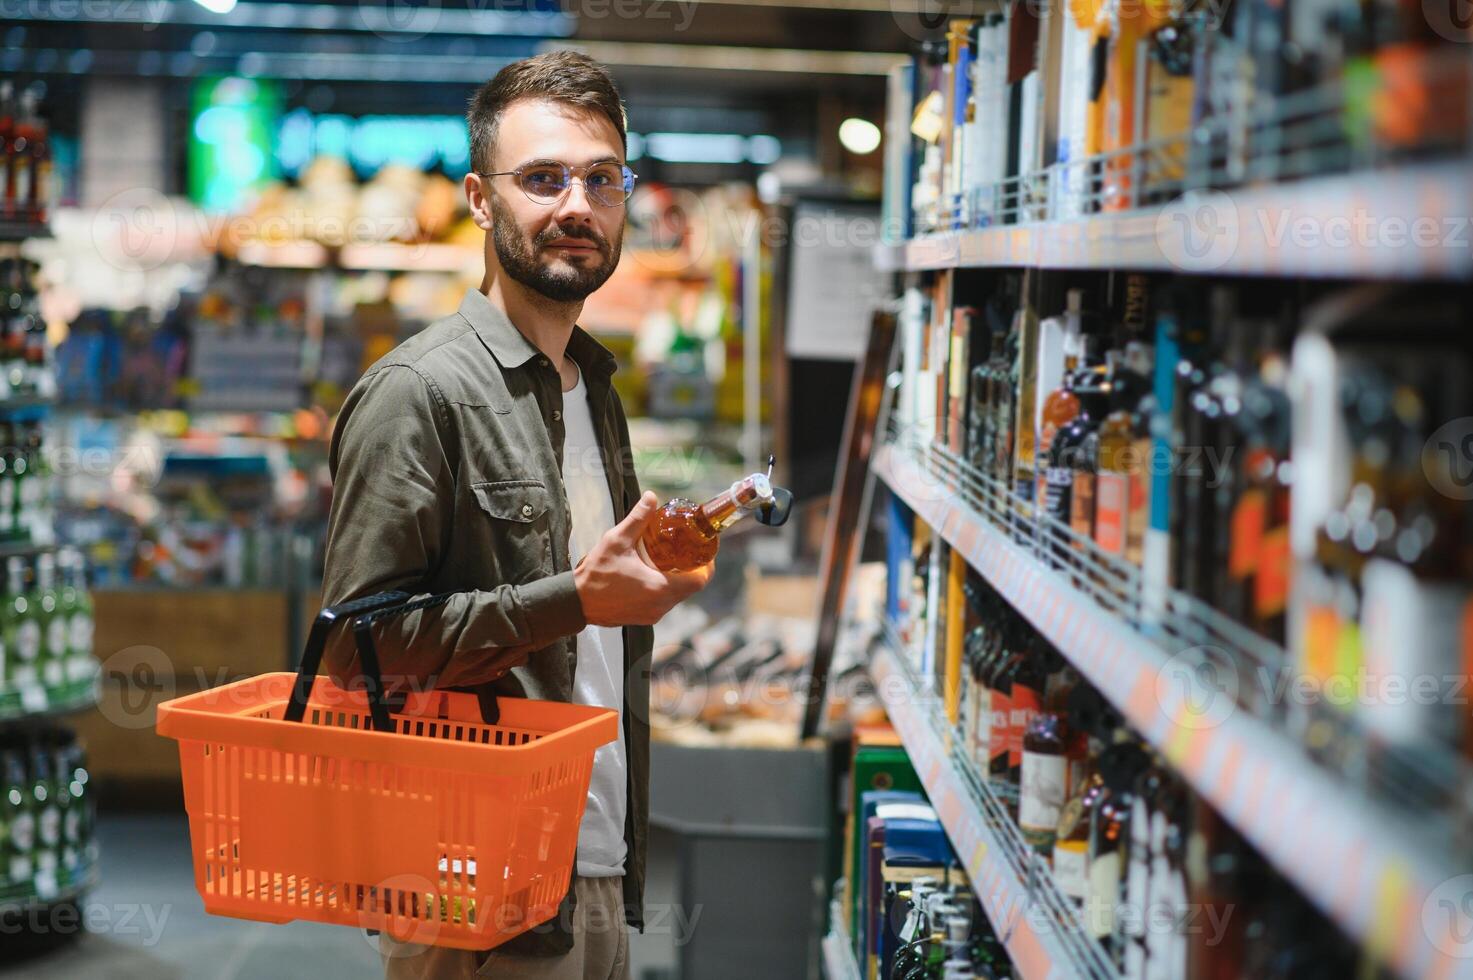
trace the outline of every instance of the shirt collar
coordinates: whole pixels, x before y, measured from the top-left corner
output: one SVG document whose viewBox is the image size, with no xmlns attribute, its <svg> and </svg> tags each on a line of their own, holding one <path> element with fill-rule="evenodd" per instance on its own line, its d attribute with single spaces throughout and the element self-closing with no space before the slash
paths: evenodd
<svg viewBox="0 0 1473 980">
<path fill-rule="evenodd" d="M 483 342 L 503 367 L 519 367 L 540 354 L 539 350 L 515 327 L 505 313 L 477 289 L 469 287 L 458 311 L 471 325 Z M 585 374 L 611 375 L 616 367 L 616 359 L 610 351 L 579 326 L 575 325 L 567 346 L 567 353 Z"/>
</svg>

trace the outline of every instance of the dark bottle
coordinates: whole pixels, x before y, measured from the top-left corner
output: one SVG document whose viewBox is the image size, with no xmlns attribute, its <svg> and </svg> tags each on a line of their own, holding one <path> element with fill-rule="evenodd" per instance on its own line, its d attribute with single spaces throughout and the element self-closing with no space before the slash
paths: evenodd
<svg viewBox="0 0 1473 980">
<path fill-rule="evenodd" d="M 1091 815 L 1089 858 L 1089 892 L 1085 910 L 1086 928 L 1108 951 L 1119 967 L 1126 953 L 1117 912 L 1122 900 L 1129 849 L 1130 824 L 1134 799 L 1133 787 L 1136 778 L 1147 764 L 1147 757 L 1136 743 L 1126 742 L 1115 745 L 1100 758 L 1100 771 L 1105 785 Z"/>
<path fill-rule="evenodd" d="M 1222 351 L 1233 329 L 1235 314 L 1234 295 L 1228 287 L 1215 287 L 1211 294 L 1210 330 L 1207 348 L 1197 360 L 1183 360 L 1178 366 L 1179 393 L 1176 399 L 1182 415 L 1181 441 L 1178 451 L 1173 504 L 1180 504 L 1180 519 L 1174 525 L 1180 535 L 1176 580 L 1181 590 L 1210 603 L 1218 576 L 1212 560 L 1216 526 L 1215 497 L 1208 485 L 1213 476 L 1208 453 L 1220 454 L 1226 442 L 1220 427 L 1222 407 L 1213 395 L 1212 382 L 1224 369 L 1216 355 Z M 1209 366 L 1199 366 L 1199 358 L 1212 357 Z"/>
<path fill-rule="evenodd" d="M 1077 674 L 1066 667 L 1049 675 L 1044 705 L 1027 725 L 1023 733 L 1020 781 L 1019 825 L 1025 840 L 1042 854 L 1052 854 L 1061 812 L 1072 786 L 1076 767 L 1082 763 L 1079 741 L 1068 720 L 1069 693 L 1080 681 Z"/>
<path fill-rule="evenodd" d="M 1063 524 L 1072 526 L 1076 457 L 1081 451 L 1084 440 L 1097 429 L 1110 394 L 1110 383 L 1090 369 L 1093 365 L 1093 338 L 1085 338 L 1084 345 L 1086 353 L 1084 365 L 1076 374 L 1070 385 L 1077 404 L 1077 414 L 1054 435 L 1047 457 L 1044 473 L 1046 486 L 1044 505 L 1047 516 Z"/>
</svg>

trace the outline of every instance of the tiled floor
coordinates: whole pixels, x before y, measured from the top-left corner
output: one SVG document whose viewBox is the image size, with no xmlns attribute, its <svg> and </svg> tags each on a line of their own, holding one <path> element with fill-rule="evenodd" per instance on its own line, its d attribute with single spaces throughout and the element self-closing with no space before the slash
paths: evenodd
<svg viewBox="0 0 1473 980">
<path fill-rule="evenodd" d="M 303 976 L 321 980 L 382 977 L 382 965 L 371 939 L 354 929 L 306 923 L 270 925 L 206 915 L 194 887 L 184 817 L 129 815 L 100 820 L 101 883 L 83 902 L 83 914 L 91 930 L 51 953 L 15 963 L 0 937 L 0 979 L 71 980 L 78 978 L 114 980 L 278 980 Z M 630 937 L 635 979 L 640 980 L 654 963 L 668 963 L 674 955 L 649 943 L 651 937 Z"/>
</svg>

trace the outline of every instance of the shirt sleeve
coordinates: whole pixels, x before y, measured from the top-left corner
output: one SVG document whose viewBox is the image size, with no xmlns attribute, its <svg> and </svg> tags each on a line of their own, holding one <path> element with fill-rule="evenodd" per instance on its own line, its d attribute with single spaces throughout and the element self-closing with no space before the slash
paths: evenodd
<svg viewBox="0 0 1473 980">
<path fill-rule="evenodd" d="M 328 459 L 334 487 L 328 522 L 322 594 L 324 607 L 395 588 L 419 596 L 444 557 L 455 511 L 455 445 L 448 411 L 430 381 L 410 365 L 386 365 L 360 381 L 350 393 L 335 426 Z M 388 690 L 471 686 L 488 682 L 526 661 L 528 654 L 585 628 L 586 621 L 571 570 L 521 584 L 458 593 L 442 605 L 378 621 L 373 636 Z M 342 687 L 362 675 L 350 629 L 339 627 L 330 637 L 324 655 L 329 675 Z"/>
</svg>

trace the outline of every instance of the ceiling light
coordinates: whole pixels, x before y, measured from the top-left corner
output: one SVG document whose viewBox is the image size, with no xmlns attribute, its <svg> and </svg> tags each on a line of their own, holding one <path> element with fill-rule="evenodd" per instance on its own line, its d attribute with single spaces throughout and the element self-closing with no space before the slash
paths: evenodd
<svg viewBox="0 0 1473 980">
<path fill-rule="evenodd" d="M 236 0 L 194 0 L 198 5 L 216 14 L 229 14 L 236 6 Z"/>
<path fill-rule="evenodd" d="M 881 132 L 875 124 L 863 119 L 851 117 L 843 121 L 839 128 L 839 138 L 842 145 L 852 153 L 862 155 L 873 152 L 881 143 Z"/>
</svg>

